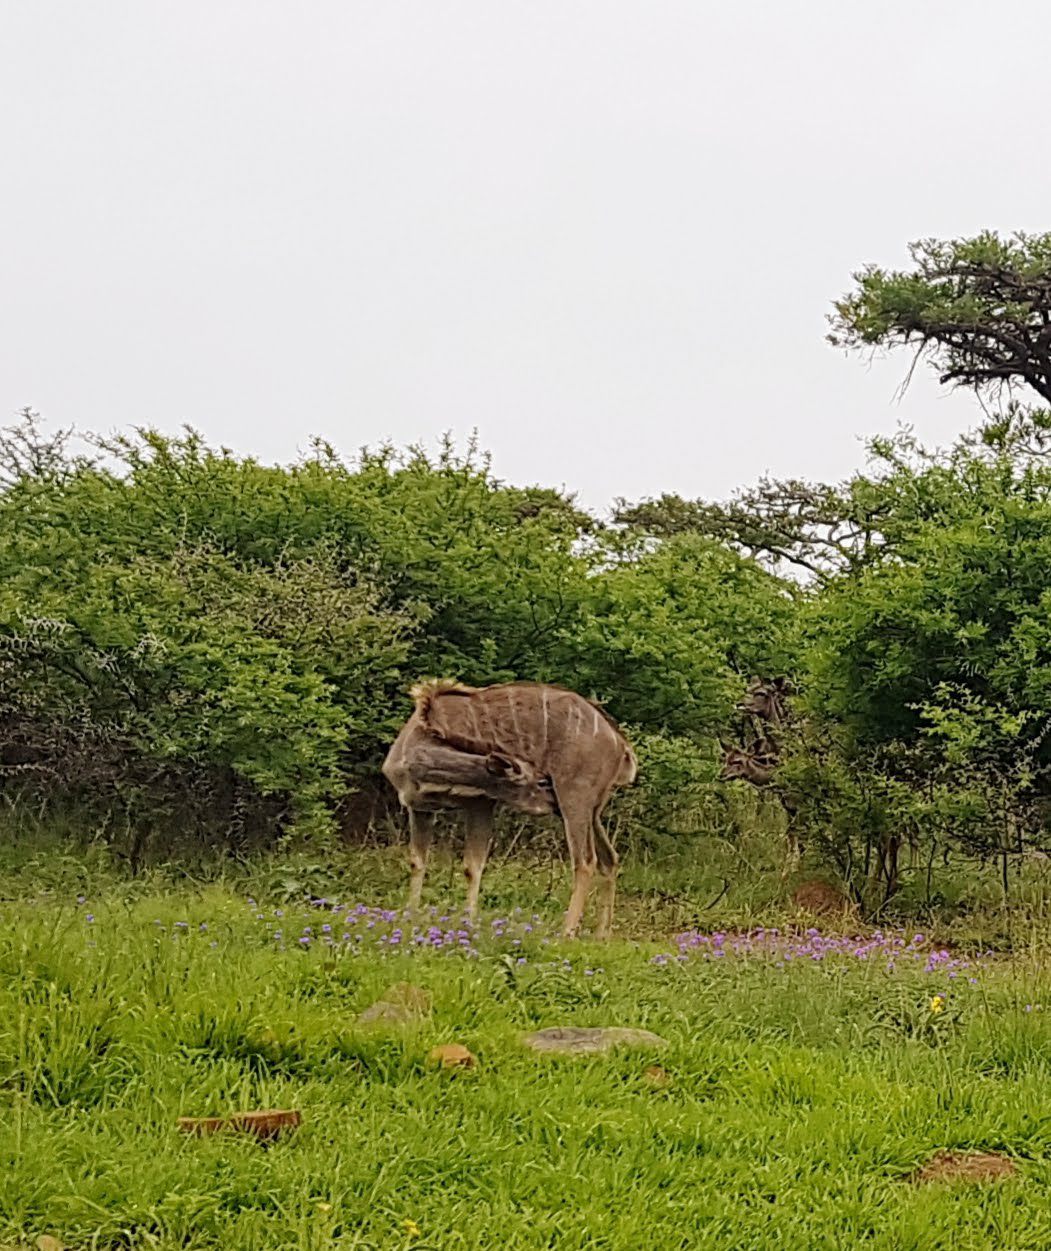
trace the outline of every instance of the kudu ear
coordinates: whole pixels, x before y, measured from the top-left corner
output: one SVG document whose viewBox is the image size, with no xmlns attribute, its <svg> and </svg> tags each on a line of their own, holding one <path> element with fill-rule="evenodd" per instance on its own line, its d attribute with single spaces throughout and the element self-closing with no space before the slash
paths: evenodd
<svg viewBox="0 0 1051 1251">
<path fill-rule="evenodd" d="M 508 778 L 512 778 L 521 774 L 521 769 L 513 759 L 499 752 L 491 752 L 486 759 L 486 769 L 492 774 Z"/>
</svg>

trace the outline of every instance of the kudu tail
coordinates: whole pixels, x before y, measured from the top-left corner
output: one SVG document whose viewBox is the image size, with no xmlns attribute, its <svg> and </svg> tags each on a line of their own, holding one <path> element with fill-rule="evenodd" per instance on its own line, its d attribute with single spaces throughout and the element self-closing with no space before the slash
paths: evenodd
<svg viewBox="0 0 1051 1251">
<path fill-rule="evenodd" d="M 432 710 L 434 701 L 438 696 L 448 692 L 469 693 L 473 688 L 468 687 L 454 679 L 442 678 L 444 679 L 424 679 L 412 686 L 409 693 L 415 704 L 415 710 L 421 721 L 429 728 L 433 728 Z"/>
</svg>

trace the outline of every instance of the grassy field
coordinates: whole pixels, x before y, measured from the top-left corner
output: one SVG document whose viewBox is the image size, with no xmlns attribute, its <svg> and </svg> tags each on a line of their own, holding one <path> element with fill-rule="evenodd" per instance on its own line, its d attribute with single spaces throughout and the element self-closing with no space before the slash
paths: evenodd
<svg viewBox="0 0 1051 1251">
<path fill-rule="evenodd" d="M 404 883 L 399 855 L 379 852 L 349 856 L 337 869 L 305 863 L 263 866 L 234 881 L 174 883 L 169 875 L 122 883 L 80 858 L 42 857 L 0 875 L 0 1247 L 29 1245 L 46 1233 L 74 1248 L 445 1248 L 676 1249 L 1039 1248 L 1051 1245 L 1051 977 L 1043 959 L 1042 927 L 1024 928 L 990 953 L 963 928 L 947 950 L 943 931 L 826 936 L 726 902 L 688 935 L 675 936 L 690 899 L 658 900 L 643 868 L 626 873 L 621 937 L 606 947 L 555 939 L 565 881 L 497 864 L 482 925 L 471 932 L 439 903 L 462 898 L 450 871 L 436 873 L 419 931 L 390 910 Z M 563 1024 L 644 1026 L 667 1039 L 667 1047 L 584 1058 L 539 1057 L 521 1046 L 522 1030 Z M 299 1108 L 302 1128 L 268 1148 L 236 1136 L 195 1140 L 177 1131 L 176 1118 L 257 1107 Z M 1018 1176 L 989 1185 L 915 1184 L 908 1175 L 943 1147 L 1003 1152 L 1018 1165 Z M 431 993 L 431 1013 L 411 1025 L 360 1026 L 356 1016 L 394 982 L 409 982 Z M 442 1071 L 427 1061 L 431 1047 L 462 1042 L 478 1059 L 472 1071 Z"/>
</svg>

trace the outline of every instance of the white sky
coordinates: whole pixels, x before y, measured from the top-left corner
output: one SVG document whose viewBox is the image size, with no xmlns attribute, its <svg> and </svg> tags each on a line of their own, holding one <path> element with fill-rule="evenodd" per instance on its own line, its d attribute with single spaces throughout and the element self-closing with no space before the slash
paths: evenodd
<svg viewBox="0 0 1051 1251">
<path fill-rule="evenodd" d="M 347 451 L 388 438 L 400 443 L 478 429 L 502 477 L 569 487 L 592 507 L 669 490 L 718 498 L 762 473 L 839 478 L 864 460 L 859 437 L 909 421 L 925 439 L 942 442 L 976 413 L 969 397 L 944 395 L 924 376 L 896 403 L 905 357 L 867 366 L 824 343 L 824 315 L 863 262 L 901 263 L 911 238 L 1050 227 L 1051 7 L 1041 0 L 911 0 L 736 3 L 672 0 L 3 0 L 0 20 L 0 419 L 29 404 L 51 421 L 107 430 L 142 423 L 197 426 L 212 442 L 286 461 L 317 432 Z"/>
</svg>

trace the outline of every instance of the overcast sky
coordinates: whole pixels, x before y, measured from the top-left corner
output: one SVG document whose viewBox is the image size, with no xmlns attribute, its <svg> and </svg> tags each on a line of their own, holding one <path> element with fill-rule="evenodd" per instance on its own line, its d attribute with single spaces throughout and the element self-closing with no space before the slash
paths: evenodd
<svg viewBox="0 0 1051 1251">
<path fill-rule="evenodd" d="M 0 416 L 30 404 L 51 421 L 107 430 L 146 422 L 171 431 L 188 421 L 212 440 L 267 459 L 290 460 L 315 432 L 348 451 L 389 438 L 401 443 L 477 428 L 502 477 L 570 487 L 590 506 L 667 491 L 719 497 L 762 473 L 839 478 L 864 461 L 860 437 L 910 421 L 924 438 L 941 442 L 974 418 L 974 402 L 919 377 L 902 402 L 894 397 L 908 362 L 898 357 L 869 366 L 826 345 L 824 315 L 864 261 L 899 264 L 914 237 L 1051 228 L 1049 9 L 1045 0 L 888 0 L 881 3 L 628 0 L 2 0 L 0 25 Z"/>
</svg>

